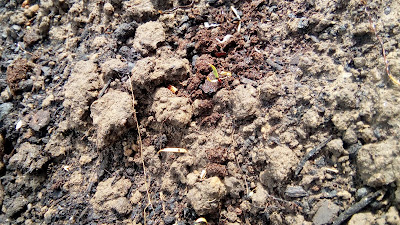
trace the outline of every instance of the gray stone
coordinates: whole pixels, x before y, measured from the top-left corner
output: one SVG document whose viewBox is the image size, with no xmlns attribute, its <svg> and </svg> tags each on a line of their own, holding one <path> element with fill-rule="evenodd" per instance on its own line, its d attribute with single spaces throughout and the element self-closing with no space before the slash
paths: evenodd
<svg viewBox="0 0 400 225">
<path fill-rule="evenodd" d="M 308 195 L 308 193 L 300 186 L 288 186 L 285 191 L 285 194 L 290 197 L 295 198 L 300 197 L 304 197 Z"/>
<path fill-rule="evenodd" d="M 38 131 L 49 124 L 50 120 L 50 111 L 40 110 L 38 112 L 33 115 L 29 123 L 29 125 L 33 130 Z"/>
<path fill-rule="evenodd" d="M 13 25 L 12 28 L 13 29 L 16 31 L 20 31 L 21 30 L 21 26 L 17 25 Z"/>
<path fill-rule="evenodd" d="M 312 220 L 314 225 L 317 225 L 330 224 L 333 220 L 339 211 L 339 206 L 328 200 L 324 200 L 318 204 L 320 205 Z"/>
<path fill-rule="evenodd" d="M 361 188 L 356 191 L 356 195 L 355 195 L 357 199 L 360 199 L 366 196 L 370 191 L 368 188 L 364 187 Z"/>
<path fill-rule="evenodd" d="M 12 110 L 13 106 L 13 104 L 11 103 L 2 103 L 4 104 L 0 104 L 0 120 L 1 120 Z"/>
<path fill-rule="evenodd" d="M 113 34 L 115 38 L 122 42 L 125 42 L 128 38 L 133 37 L 134 37 L 136 29 L 138 26 L 136 22 L 131 22 L 133 23 L 124 23 L 120 24 Z"/>
</svg>

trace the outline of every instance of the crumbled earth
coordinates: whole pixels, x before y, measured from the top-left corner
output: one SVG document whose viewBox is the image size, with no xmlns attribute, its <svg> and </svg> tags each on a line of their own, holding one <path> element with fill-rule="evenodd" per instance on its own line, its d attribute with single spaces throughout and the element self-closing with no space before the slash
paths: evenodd
<svg viewBox="0 0 400 225">
<path fill-rule="evenodd" d="M 125 197 L 130 189 L 131 185 L 131 181 L 128 179 L 121 179 L 117 181 L 114 181 L 114 178 L 110 178 L 105 181 L 98 184 L 96 192 L 90 202 L 93 206 L 95 211 L 100 211 L 98 212 L 105 211 L 114 210 L 120 214 L 125 215 L 131 212 L 132 206 L 127 198 Z"/>
<path fill-rule="evenodd" d="M 91 117 L 97 133 L 97 141 L 99 146 L 103 146 L 108 144 L 111 142 L 117 137 L 124 134 L 133 124 L 133 112 L 134 114 L 132 103 L 133 99 L 129 93 L 116 90 L 111 90 L 100 98 L 92 103 L 90 107 L 91 113 Z"/>
<path fill-rule="evenodd" d="M 226 190 L 225 186 L 218 177 L 212 177 L 196 184 L 194 188 L 190 189 L 187 194 L 188 199 L 197 213 L 202 216 L 203 215 L 209 214 L 218 209 L 220 200 L 225 196 Z"/>
<path fill-rule="evenodd" d="M 192 224 L 202 216 L 211 224 L 331 224 L 400 224 L 400 47 L 400 2 L 387 0 L 346 1 L 312 0 L 277 1 L 199 0 L 125 0 L 95 1 L 73 0 L 0 0 L 0 224 Z M 361 208 L 355 208 L 372 194 L 376 196 Z M 164 152 L 162 148 L 180 148 L 180 152 Z M 337 221 L 349 210 L 353 212 L 342 221 Z"/>
</svg>

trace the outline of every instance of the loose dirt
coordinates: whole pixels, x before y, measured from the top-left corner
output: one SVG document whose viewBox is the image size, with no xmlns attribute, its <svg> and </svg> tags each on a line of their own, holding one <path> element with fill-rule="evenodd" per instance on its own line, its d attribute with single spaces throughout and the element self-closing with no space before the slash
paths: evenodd
<svg viewBox="0 0 400 225">
<path fill-rule="evenodd" d="M 0 0 L 0 182 L 0 224 L 192 224 L 202 216 L 211 224 L 400 224 L 400 87 L 396 82 L 400 77 L 400 2 L 388 0 L 347 1 L 313 0 L 300 1 L 176 0 Z M 186 153 L 158 152 L 167 146 L 187 149 Z M 389 69 L 394 80 L 388 77 L 386 65 Z M 384 55 L 378 37 L 383 41 Z"/>
</svg>

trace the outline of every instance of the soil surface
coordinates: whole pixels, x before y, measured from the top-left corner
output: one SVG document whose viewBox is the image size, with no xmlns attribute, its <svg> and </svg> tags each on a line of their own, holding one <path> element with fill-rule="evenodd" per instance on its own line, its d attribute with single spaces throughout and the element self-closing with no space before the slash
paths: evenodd
<svg viewBox="0 0 400 225">
<path fill-rule="evenodd" d="M 400 79 L 400 2 L 395 0 L 294 0 L 288 1 L 181 0 L 0 0 L 0 130 L 0 224 L 193 224 L 202 216 L 211 224 L 400 224 L 400 88 L 396 80 Z M 172 147 L 186 149 L 177 153 L 158 151 Z M 393 78 L 389 80 L 386 64 Z"/>
</svg>

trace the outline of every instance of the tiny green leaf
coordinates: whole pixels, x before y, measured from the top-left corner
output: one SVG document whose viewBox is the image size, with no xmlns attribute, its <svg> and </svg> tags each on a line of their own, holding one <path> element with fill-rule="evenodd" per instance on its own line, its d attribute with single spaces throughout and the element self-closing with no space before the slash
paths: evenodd
<svg viewBox="0 0 400 225">
<path fill-rule="evenodd" d="M 211 67 L 213 71 L 213 73 L 216 79 L 219 79 L 219 76 L 216 68 L 211 64 L 209 64 Z"/>
</svg>

